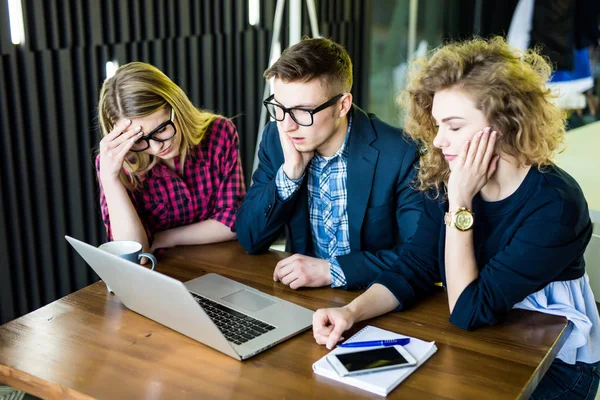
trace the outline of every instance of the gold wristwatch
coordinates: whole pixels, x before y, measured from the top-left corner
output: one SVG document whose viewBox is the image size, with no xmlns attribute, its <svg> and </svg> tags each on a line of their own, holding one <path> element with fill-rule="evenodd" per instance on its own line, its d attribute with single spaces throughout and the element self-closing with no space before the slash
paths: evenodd
<svg viewBox="0 0 600 400">
<path fill-rule="evenodd" d="M 472 228 L 474 221 L 475 214 L 471 210 L 461 206 L 458 210 L 445 213 L 444 221 L 446 225 L 450 227 L 454 227 L 461 231 L 466 231 Z"/>
</svg>

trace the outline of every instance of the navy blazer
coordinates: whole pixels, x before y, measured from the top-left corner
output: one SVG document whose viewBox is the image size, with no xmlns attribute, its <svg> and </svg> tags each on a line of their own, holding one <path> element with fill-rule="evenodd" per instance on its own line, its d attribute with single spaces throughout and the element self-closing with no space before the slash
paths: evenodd
<svg viewBox="0 0 600 400">
<path fill-rule="evenodd" d="M 336 257 L 345 275 L 348 289 L 366 287 L 383 271 L 391 268 L 398 256 L 402 243 L 408 241 L 414 233 L 423 208 L 423 196 L 412 187 L 416 172 L 415 165 L 418 155 L 415 144 L 398 129 L 383 122 L 353 105 L 352 114 L 352 123 L 348 145 L 347 176 L 349 238 L 351 253 Z M 286 227 L 288 251 L 311 256 L 315 255 L 309 215 L 307 176 L 299 189 L 284 202 L 278 198 L 275 178 L 278 170 L 285 162 L 276 123 L 272 122 L 265 127 L 259 151 L 259 165 L 253 176 L 253 182 L 236 216 L 236 229 L 238 240 L 248 253 L 254 254 L 266 251 Z"/>
</svg>

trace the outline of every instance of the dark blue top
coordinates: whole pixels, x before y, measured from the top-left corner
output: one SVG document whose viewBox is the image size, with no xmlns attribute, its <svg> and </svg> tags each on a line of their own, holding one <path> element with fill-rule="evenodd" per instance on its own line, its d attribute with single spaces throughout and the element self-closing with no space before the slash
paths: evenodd
<svg viewBox="0 0 600 400">
<path fill-rule="evenodd" d="M 402 131 L 387 124 L 353 105 L 352 112 L 352 124 L 348 141 L 347 180 L 347 209 L 350 247 L 351 253 L 336 258 L 346 277 L 347 288 L 366 287 L 383 271 L 388 269 L 395 263 L 403 243 L 412 237 L 423 209 L 422 196 L 411 187 L 415 174 L 414 163 L 419 159 L 415 144 L 404 135 Z M 236 217 L 236 231 L 239 242 L 249 254 L 265 252 L 285 228 L 287 235 L 287 251 L 315 257 L 310 221 L 307 182 L 305 178 L 299 189 L 287 199 L 282 201 L 277 195 L 276 175 L 284 160 L 277 124 L 272 122 L 266 126 L 258 153 L 259 165 L 253 176 L 253 182 Z"/>
<path fill-rule="evenodd" d="M 507 198 L 497 202 L 484 202 L 478 194 L 473 201 L 473 210 L 475 214 L 474 235 L 474 248 L 476 261 L 479 269 L 479 277 L 467 286 L 459 297 L 450 318 L 450 322 L 461 328 L 469 330 L 484 325 L 493 325 L 518 302 L 554 281 L 565 281 L 579 278 L 584 275 L 585 267 L 583 255 L 592 233 L 592 226 L 586 201 L 578 184 L 572 177 L 558 167 L 552 166 L 541 172 L 533 166 L 517 191 Z M 445 284 L 445 271 L 444 256 L 446 227 L 442 219 L 448 207 L 447 202 L 426 199 L 424 212 L 411 243 L 405 244 L 394 268 L 381 274 L 375 281 L 387 287 L 396 297 L 400 303 L 399 310 L 409 307 L 418 299 L 434 289 L 432 283 L 441 281 Z"/>
</svg>

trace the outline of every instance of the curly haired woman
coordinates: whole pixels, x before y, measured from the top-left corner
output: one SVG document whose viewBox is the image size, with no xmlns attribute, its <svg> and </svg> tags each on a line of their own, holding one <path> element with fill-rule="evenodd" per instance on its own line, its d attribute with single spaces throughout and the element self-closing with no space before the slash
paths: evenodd
<svg viewBox="0 0 600 400">
<path fill-rule="evenodd" d="M 411 306 L 434 289 L 433 282 L 442 281 L 447 290 L 451 324 L 467 330 L 498 323 L 509 310 L 519 308 L 564 316 L 573 323 L 573 330 L 553 363 L 532 395 L 533 399 L 593 399 L 598 389 L 600 350 L 598 333 L 599 319 L 595 301 L 585 270 L 583 254 L 593 232 L 586 201 L 577 182 L 552 162 L 553 155 L 560 149 L 565 132 L 565 117 L 552 103 L 546 84 L 552 68 L 534 51 L 522 54 L 509 47 L 501 37 L 488 40 L 477 39 L 443 46 L 415 64 L 409 86 L 403 95 L 408 112 L 405 126 L 408 133 L 424 146 L 417 186 L 426 196 L 426 207 L 412 242 L 403 249 L 393 270 L 382 273 L 365 293 L 344 307 L 318 310 L 313 318 L 313 330 L 316 341 L 331 348 L 340 340 L 341 334 L 356 322 L 395 310 L 400 311 Z"/>
</svg>

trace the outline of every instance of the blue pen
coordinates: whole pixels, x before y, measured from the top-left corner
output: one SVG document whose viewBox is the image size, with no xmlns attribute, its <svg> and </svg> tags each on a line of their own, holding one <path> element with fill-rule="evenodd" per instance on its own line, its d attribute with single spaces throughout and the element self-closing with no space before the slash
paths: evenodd
<svg viewBox="0 0 600 400">
<path fill-rule="evenodd" d="M 352 347 L 362 347 L 385 346 L 392 346 L 396 345 L 405 346 L 410 342 L 410 338 L 401 338 L 399 339 L 368 341 L 344 343 L 338 345 L 339 347 L 343 347 L 347 348 Z"/>
</svg>

